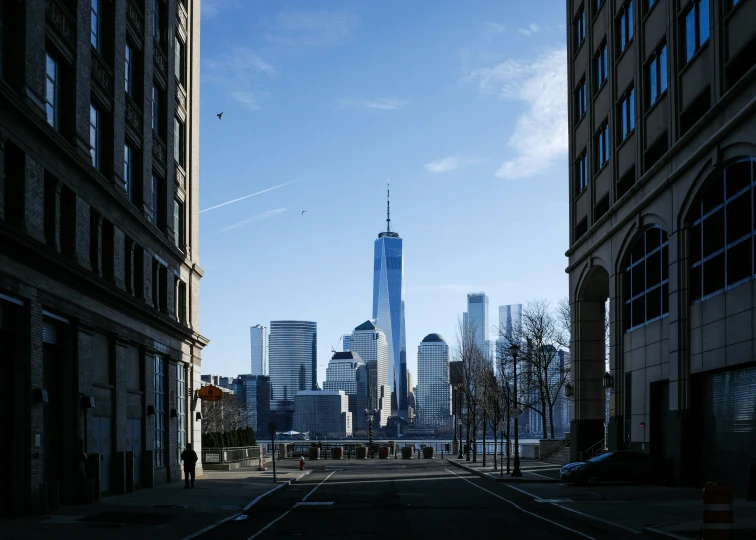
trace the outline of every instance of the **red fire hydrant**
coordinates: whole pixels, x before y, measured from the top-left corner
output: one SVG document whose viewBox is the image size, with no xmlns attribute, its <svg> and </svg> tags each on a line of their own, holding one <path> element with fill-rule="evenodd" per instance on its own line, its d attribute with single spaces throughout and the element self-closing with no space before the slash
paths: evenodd
<svg viewBox="0 0 756 540">
<path fill-rule="evenodd" d="M 299 470 L 302 471 L 303 471 L 305 466 L 305 462 L 303 456 L 300 457 L 299 466 Z"/>
</svg>

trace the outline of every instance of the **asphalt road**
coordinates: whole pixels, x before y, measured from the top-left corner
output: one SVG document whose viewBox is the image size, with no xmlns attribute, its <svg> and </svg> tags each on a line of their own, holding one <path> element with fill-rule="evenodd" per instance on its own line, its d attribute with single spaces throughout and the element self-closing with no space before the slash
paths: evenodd
<svg viewBox="0 0 756 540">
<path fill-rule="evenodd" d="M 377 539 L 481 538 L 552 539 L 590 538 L 619 540 L 638 537 L 620 529 L 573 514 L 546 502 L 540 502 L 507 486 L 473 475 L 441 459 L 430 461 L 375 460 L 371 462 L 343 461 L 314 462 L 312 473 L 299 482 L 278 490 L 261 500 L 245 513 L 246 518 L 225 522 L 197 537 L 202 540 L 259 539 Z"/>
</svg>

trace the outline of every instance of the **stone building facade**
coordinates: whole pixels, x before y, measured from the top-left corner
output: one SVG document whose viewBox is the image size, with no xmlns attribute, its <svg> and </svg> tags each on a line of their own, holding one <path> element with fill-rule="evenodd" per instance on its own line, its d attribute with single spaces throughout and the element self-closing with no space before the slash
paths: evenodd
<svg viewBox="0 0 756 540">
<path fill-rule="evenodd" d="M 200 451 L 199 406 L 193 398 L 200 385 L 200 350 L 209 342 L 199 332 L 198 303 L 199 280 L 202 276 L 198 257 L 199 3 L 188 0 L 28 0 L 0 5 L 0 254 L 0 355 L 9 385 L 2 398 L 8 436 L 0 451 L 0 513 L 19 513 L 59 502 L 65 504 L 181 479 L 179 452 L 191 440 Z"/>
<path fill-rule="evenodd" d="M 568 45 L 570 192 L 570 247 L 568 251 L 573 342 L 571 350 L 574 391 L 571 428 L 573 458 L 604 438 L 604 385 L 610 387 L 609 449 L 630 448 L 654 454 L 664 463 L 666 476 L 675 483 L 698 485 L 706 481 L 730 483 L 737 493 L 745 493 L 748 465 L 756 460 L 756 366 L 753 349 L 756 332 L 754 276 L 754 166 L 756 143 L 756 1 L 752 0 L 567 0 Z M 609 377 L 605 377 L 605 308 L 609 308 Z"/>
</svg>

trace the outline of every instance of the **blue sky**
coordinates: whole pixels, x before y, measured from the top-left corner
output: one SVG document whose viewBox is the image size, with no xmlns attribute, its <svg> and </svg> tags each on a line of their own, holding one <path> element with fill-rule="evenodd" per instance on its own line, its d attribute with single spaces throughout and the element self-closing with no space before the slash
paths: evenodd
<svg viewBox="0 0 756 540">
<path fill-rule="evenodd" d="M 403 237 L 408 364 L 416 383 L 417 345 L 427 333 L 438 332 L 453 346 L 456 320 L 466 308 L 466 292 L 484 291 L 489 295 L 491 323 L 496 323 L 499 305 L 546 297 L 555 301 L 567 294 L 568 201 L 565 9 L 563 1 L 386 1 L 382 2 L 203 0 L 201 34 L 200 209 L 200 263 L 205 272 L 200 289 L 201 333 L 212 341 L 203 354 L 203 372 L 230 375 L 249 372 L 249 326 L 278 319 L 312 320 L 318 322 L 318 381 L 323 381 L 331 349 L 343 335 L 371 316 L 373 241 L 385 226 L 386 180 L 391 179 L 392 228 Z M 266 192 L 228 204 L 223 204 L 260 191 Z"/>
</svg>

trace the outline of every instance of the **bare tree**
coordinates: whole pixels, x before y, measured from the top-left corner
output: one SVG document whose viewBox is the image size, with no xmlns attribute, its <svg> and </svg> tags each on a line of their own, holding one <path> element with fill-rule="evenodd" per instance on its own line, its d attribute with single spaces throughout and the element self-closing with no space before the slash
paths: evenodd
<svg viewBox="0 0 756 540">
<path fill-rule="evenodd" d="M 458 323 L 457 336 L 457 343 L 454 353 L 456 359 L 462 362 L 462 368 L 461 395 L 465 409 L 462 413 L 462 422 L 467 431 L 468 459 L 471 445 L 472 446 L 473 462 L 477 461 L 477 431 L 483 423 L 483 401 L 482 382 L 483 368 L 485 364 L 485 358 L 484 354 L 475 343 L 475 329 L 473 325 L 460 319 Z"/>
<path fill-rule="evenodd" d="M 244 427 L 245 419 L 244 413 L 239 406 L 234 395 L 229 393 L 224 393 L 222 399 L 218 401 L 202 401 L 202 433 L 227 432 L 236 430 Z"/>
<path fill-rule="evenodd" d="M 494 435 L 494 470 L 497 470 L 498 428 L 504 417 L 504 406 L 502 381 L 495 374 L 493 367 L 489 367 L 486 371 L 484 377 L 485 401 L 484 405 L 486 412 L 487 426 L 484 426 L 484 430 L 490 427 Z"/>
<path fill-rule="evenodd" d="M 504 422 L 503 439 L 500 444 L 506 444 L 507 466 L 507 474 L 510 470 L 510 443 L 512 432 L 511 428 L 514 417 L 522 412 L 523 407 L 515 402 L 514 387 L 514 362 L 509 349 L 513 343 L 519 343 L 520 327 L 513 328 L 510 334 L 503 326 L 499 331 L 500 338 L 497 342 L 496 351 L 496 365 L 497 371 L 496 378 L 497 382 L 495 398 L 497 402 L 492 406 L 497 408 L 501 418 Z"/>
</svg>

